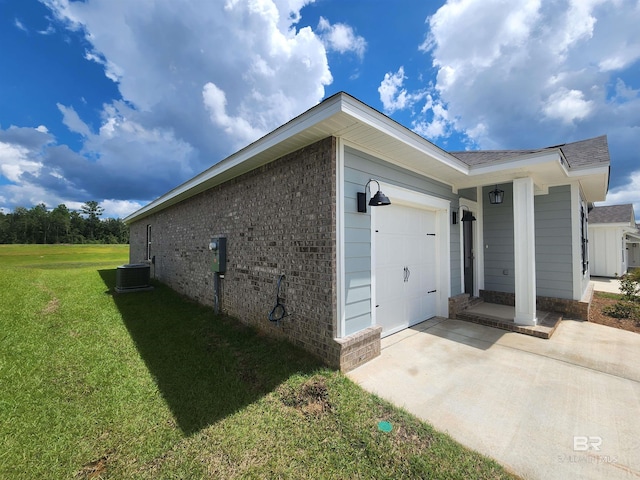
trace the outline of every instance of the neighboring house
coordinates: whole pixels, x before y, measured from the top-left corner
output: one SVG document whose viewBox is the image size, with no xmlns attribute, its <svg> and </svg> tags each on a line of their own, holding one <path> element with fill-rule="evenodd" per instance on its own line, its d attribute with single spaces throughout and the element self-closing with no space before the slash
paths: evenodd
<svg viewBox="0 0 640 480">
<path fill-rule="evenodd" d="M 627 247 L 629 251 L 628 262 L 628 269 L 635 269 L 640 268 L 640 224 L 635 224 L 636 230 L 635 234 L 628 234 Z"/>
<path fill-rule="evenodd" d="M 589 256 L 591 275 L 595 276 L 614 277 L 626 273 L 630 267 L 640 267 L 640 233 L 636 224 L 633 204 L 593 207 L 589 213 Z"/>
<path fill-rule="evenodd" d="M 606 136 L 538 150 L 449 153 L 347 94 L 340 92 L 125 218 L 130 227 L 130 261 L 150 261 L 154 277 L 203 304 L 218 305 L 221 310 L 259 328 L 287 338 L 324 359 L 328 364 L 348 370 L 380 354 L 380 339 L 431 317 L 456 314 L 472 294 L 491 301 L 515 304 L 515 323 L 536 325 L 538 305 L 577 316 L 585 316 L 582 300 L 589 285 L 586 234 L 587 205 L 605 199 L 609 178 L 609 156 Z M 226 270 L 222 276 L 211 272 L 212 252 L 207 248 L 214 237 L 226 237 Z M 379 189 L 390 199 L 392 205 L 368 207 L 359 213 L 358 194 L 366 191 L 366 201 Z M 271 323 L 279 276 L 284 275 L 279 296 L 289 316 Z M 489 204 L 489 192 L 504 191 L 502 204 Z"/>
</svg>

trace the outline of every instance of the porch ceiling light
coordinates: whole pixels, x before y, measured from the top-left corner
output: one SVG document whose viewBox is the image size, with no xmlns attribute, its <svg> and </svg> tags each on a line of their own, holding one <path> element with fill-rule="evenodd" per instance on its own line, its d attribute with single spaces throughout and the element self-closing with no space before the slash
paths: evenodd
<svg viewBox="0 0 640 480">
<path fill-rule="evenodd" d="M 498 189 L 496 184 L 494 191 L 493 190 L 488 193 L 489 197 L 489 200 L 490 204 L 501 204 L 503 203 L 504 195 L 504 190 L 502 190 Z"/>
<path fill-rule="evenodd" d="M 370 179 L 365 186 L 364 192 L 357 192 L 357 211 L 360 213 L 367 213 L 366 203 L 367 190 L 371 182 L 377 183 L 378 187 L 376 194 L 372 196 L 372 197 L 368 203 L 371 206 L 384 206 L 392 204 L 387 196 L 382 193 L 380 189 L 380 185 L 378 181 L 373 179 Z"/>
</svg>

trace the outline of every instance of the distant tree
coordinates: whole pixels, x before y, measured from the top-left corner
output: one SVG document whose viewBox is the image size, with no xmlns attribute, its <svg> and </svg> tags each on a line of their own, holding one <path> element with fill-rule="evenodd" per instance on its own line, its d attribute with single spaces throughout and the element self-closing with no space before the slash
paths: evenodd
<svg viewBox="0 0 640 480">
<path fill-rule="evenodd" d="M 0 211 L 0 244 L 4 244 L 9 243 L 10 234 L 11 230 L 10 225 L 11 218 L 10 214 L 6 214 L 2 211 Z"/>
<path fill-rule="evenodd" d="M 129 230 L 122 220 L 110 218 L 100 220 L 105 210 L 95 201 L 89 201 L 82 205 L 80 211 L 70 210 L 63 203 L 50 211 L 43 202 L 29 209 L 19 206 L 11 213 L 0 212 L 0 243 L 83 243 L 87 242 L 96 243 L 129 243 Z"/>
<path fill-rule="evenodd" d="M 74 210 L 70 212 L 70 230 L 69 241 L 74 244 L 79 243 L 84 243 L 85 239 L 84 235 L 85 229 L 85 219 L 81 216 L 79 212 Z"/>
<path fill-rule="evenodd" d="M 47 244 L 47 236 L 49 228 L 49 213 L 45 204 L 41 203 L 32 208 L 29 212 L 31 228 L 31 232 L 28 243 L 34 243 Z"/>
<path fill-rule="evenodd" d="M 19 206 L 14 209 L 13 216 L 13 224 L 14 234 L 13 243 L 29 243 L 28 239 L 28 235 L 30 228 L 30 224 L 29 211 L 24 207 Z"/>
<path fill-rule="evenodd" d="M 92 240 L 95 240 L 97 235 L 99 234 L 100 222 L 100 217 L 104 212 L 104 208 L 100 206 L 97 201 L 92 200 L 87 202 L 81 206 L 81 212 L 85 217 L 87 221 L 86 225 L 87 227 L 87 237 Z"/>
<path fill-rule="evenodd" d="M 65 204 L 60 204 L 50 212 L 50 220 L 51 230 L 53 238 L 50 240 L 54 243 L 68 243 L 71 241 L 69 237 L 71 224 L 70 212 Z"/>
<path fill-rule="evenodd" d="M 128 228 L 121 219 L 108 218 L 102 222 L 103 240 L 106 243 L 128 243 L 129 237 L 129 232 Z"/>
</svg>

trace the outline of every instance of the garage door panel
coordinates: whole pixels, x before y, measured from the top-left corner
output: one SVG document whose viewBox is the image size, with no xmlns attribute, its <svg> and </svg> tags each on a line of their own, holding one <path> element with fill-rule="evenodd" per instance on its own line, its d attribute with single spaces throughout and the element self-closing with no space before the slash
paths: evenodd
<svg viewBox="0 0 640 480">
<path fill-rule="evenodd" d="M 381 267 L 387 267 L 394 264 L 394 248 L 397 248 L 396 244 L 398 240 L 394 236 L 381 234 L 377 237 L 376 248 L 376 260 L 377 264 Z"/>
<path fill-rule="evenodd" d="M 427 292 L 437 289 L 436 246 L 435 237 L 427 234 L 435 233 L 436 212 L 396 205 L 393 205 L 376 210 L 376 234 L 376 302 L 379 306 L 376 310 L 376 323 L 383 327 L 383 337 L 434 316 L 436 312 L 435 295 Z"/>
<path fill-rule="evenodd" d="M 398 281 L 398 277 L 402 278 L 402 275 L 397 266 L 393 266 L 377 269 L 376 280 L 376 288 L 377 294 L 375 302 L 379 304 L 399 301 L 403 295 L 403 285 L 401 281 Z"/>
<path fill-rule="evenodd" d="M 385 319 L 383 327 L 383 335 L 387 335 L 394 333 L 407 327 L 405 318 L 405 314 L 402 310 L 402 304 L 399 309 L 397 304 L 390 304 L 386 305 L 381 305 L 376 308 L 376 317 Z"/>
</svg>

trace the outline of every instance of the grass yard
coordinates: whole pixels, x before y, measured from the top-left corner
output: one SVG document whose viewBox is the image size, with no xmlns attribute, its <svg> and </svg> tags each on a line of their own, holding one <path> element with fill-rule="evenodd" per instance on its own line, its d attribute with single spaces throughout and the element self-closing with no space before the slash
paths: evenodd
<svg viewBox="0 0 640 480">
<path fill-rule="evenodd" d="M 0 246 L 0 479 L 178 478 L 307 478 L 311 479 L 394 478 L 514 478 L 497 463 L 467 449 L 408 414 L 367 393 L 339 373 L 325 368 L 314 358 L 287 343 L 267 338 L 229 318 L 213 316 L 212 310 L 189 301 L 159 283 L 154 291 L 119 295 L 113 293 L 116 266 L 127 262 L 128 246 Z M 390 422 L 393 428 L 389 433 L 377 428 L 380 421 Z"/>
</svg>

